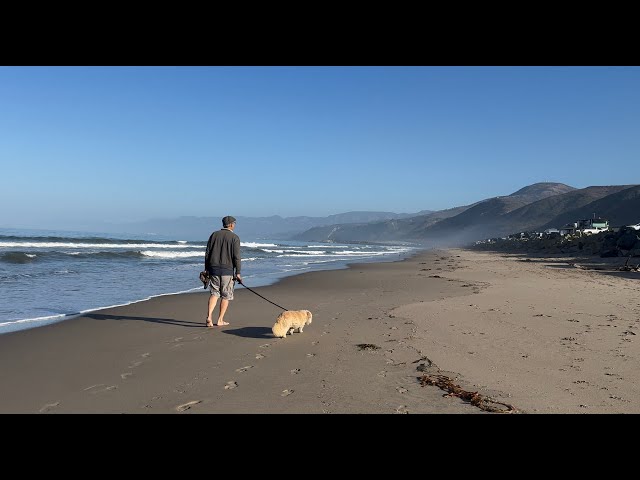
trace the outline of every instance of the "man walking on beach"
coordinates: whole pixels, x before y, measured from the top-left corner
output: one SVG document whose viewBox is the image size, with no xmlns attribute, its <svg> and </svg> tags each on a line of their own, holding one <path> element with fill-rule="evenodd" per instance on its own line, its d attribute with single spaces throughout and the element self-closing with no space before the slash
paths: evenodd
<svg viewBox="0 0 640 480">
<path fill-rule="evenodd" d="M 208 241 L 205 256 L 205 269 L 210 273 L 210 281 L 209 285 L 211 294 L 208 301 L 208 314 L 206 320 L 206 327 L 213 327 L 212 316 L 219 296 L 221 298 L 219 315 L 216 326 L 230 325 L 223 320 L 229 303 L 233 298 L 235 279 L 242 282 L 241 273 L 240 238 L 233 232 L 237 220 L 231 216 L 225 216 L 222 220 L 223 228 L 212 233 Z"/>
</svg>

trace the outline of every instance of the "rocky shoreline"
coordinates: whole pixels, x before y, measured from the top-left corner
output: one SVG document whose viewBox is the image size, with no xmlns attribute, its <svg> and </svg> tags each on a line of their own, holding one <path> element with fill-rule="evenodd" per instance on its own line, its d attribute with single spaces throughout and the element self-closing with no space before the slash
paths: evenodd
<svg viewBox="0 0 640 480">
<path fill-rule="evenodd" d="M 626 265 L 640 264 L 640 232 L 630 228 L 624 227 L 615 232 L 611 231 L 588 235 L 573 234 L 575 235 L 544 234 L 525 232 L 501 238 L 492 238 L 476 242 L 470 249 L 486 251 L 517 252 L 531 254 L 558 255 L 605 258 L 618 258 L 622 257 L 627 259 Z"/>
</svg>

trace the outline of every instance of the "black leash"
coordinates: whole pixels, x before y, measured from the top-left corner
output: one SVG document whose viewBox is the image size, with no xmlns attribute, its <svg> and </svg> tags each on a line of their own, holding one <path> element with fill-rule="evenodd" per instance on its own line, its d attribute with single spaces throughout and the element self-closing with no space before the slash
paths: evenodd
<svg viewBox="0 0 640 480">
<path fill-rule="evenodd" d="M 270 303 L 286 311 L 288 311 L 289 310 L 269 300 L 260 294 L 248 287 L 241 281 L 237 279 L 235 280 L 246 288 L 246 289 L 259 296 Z"/>
</svg>

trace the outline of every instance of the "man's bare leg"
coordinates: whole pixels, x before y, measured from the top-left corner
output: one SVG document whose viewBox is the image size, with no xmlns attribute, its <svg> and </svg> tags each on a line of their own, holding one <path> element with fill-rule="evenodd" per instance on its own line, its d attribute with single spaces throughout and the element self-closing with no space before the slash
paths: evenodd
<svg viewBox="0 0 640 480">
<path fill-rule="evenodd" d="M 206 321 L 206 325 L 209 326 L 213 326 L 212 319 L 212 315 L 216 305 L 218 297 L 214 295 L 210 295 L 210 297 L 208 301 L 208 313 Z"/>
<path fill-rule="evenodd" d="M 229 304 L 229 300 L 227 299 L 221 298 L 220 309 L 220 311 L 217 324 L 219 326 L 228 325 L 229 323 L 224 321 L 224 316 L 227 310 Z"/>
</svg>

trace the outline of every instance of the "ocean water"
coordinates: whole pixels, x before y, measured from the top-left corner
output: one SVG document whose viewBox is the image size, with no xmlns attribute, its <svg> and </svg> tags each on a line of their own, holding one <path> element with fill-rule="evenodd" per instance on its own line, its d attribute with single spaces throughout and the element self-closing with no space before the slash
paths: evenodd
<svg viewBox="0 0 640 480">
<path fill-rule="evenodd" d="M 65 320 L 89 311 L 112 306 L 129 304 L 156 296 L 204 290 L 198 276 L 203 267 L 207 239 L 192 241 L 149 235 L 117 235 L 82 232 L 0 229 L 0 334 L 44 325 Z M 415 251 L 415 247 L 407 245 L 395 245 L 310 243 L 282 240 L 245 240 L 238 229 L 241 240 L 242 274 L 244 284 L 251 288 L 271 284 L 283 277 L 309 271 L 345 268 L 348 263 L 391 261 L 403 258 Z"/>
</svg>

